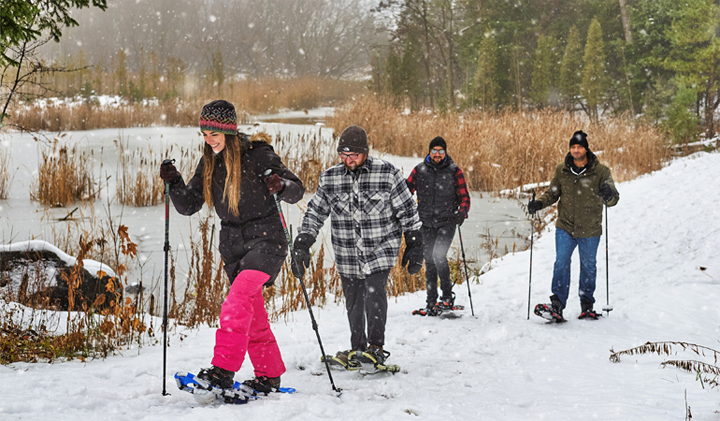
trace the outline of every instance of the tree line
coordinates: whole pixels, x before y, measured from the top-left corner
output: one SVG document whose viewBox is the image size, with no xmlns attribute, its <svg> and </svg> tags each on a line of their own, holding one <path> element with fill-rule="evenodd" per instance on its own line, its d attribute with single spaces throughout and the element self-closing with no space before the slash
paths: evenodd
<svg viewBox="0 0 720 421">
<path fill-rule="evenodd" d="M 714 115 L 720 103 L 720 0 L 429 0 L 113 0 L 73 0 L 67 4 L 54 0 L 5 0 L 0 8 L 0 55 L 3 115 L 11 98 L 6 92 L 22 93 L 16 82 L 35 81 L 43 93 L 61 89 L 69 93 L 111 93 L 134 99 L 153 97 L 162 99 L 183 98 L 203 92 L 223 92 L 239 78 L 302 77 L 353 79 L 369 76 L 369 89 L 397 106 L 419 109 L 501 111 L 551 108 L 583 113 L 596 122 L 606 115 L 625 115 L 661 126 L 679 142 L 689 142 L 703 133 L 709 137 L 715 134 Z M 15 66 L 22 60 L 25 70 Z"/>
<path fill-rule="evenodd" d="M 702 130 L 709 138 L 715 134 L 714 115 L 720 101 L 720 42 L 718 38 L 720 11 L 717 1 L 703 0 L 516 0 L 383 0 L 373 12 L 388 17 L 395 25 L 388 42 L 375 48 L 371 57 L 372 73 L 371 89 L 396 104 L 416 110 L 428 107 L 441 109 L 524 110 L 550 107 L 584 113 L 594 121 L 609 113 L 627 115 L 661 125 L 678 141 L 686 142 L 695 139 Z"/>
</svg>

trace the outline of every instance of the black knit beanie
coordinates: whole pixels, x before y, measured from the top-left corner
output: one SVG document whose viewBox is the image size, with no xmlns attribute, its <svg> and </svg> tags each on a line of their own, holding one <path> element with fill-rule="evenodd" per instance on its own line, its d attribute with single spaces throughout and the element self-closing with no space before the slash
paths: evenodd
<svg viewBox="0 0 720 421">
<path fill-rule="evenodd" d="M 429 147 L 429 150 L 431 150 L 435 147 L 439 146 L 446 151 L 447 147 L 446 142 L 442 137 L 438 136 L 431 140 Z"/>
<path fill-rule="evenodd" d="M 570 140 L 569 144 L 569 148 L 570 147 L 574 145 L 579 145 L 583 147 L 587 150 L 589 151 L 589 147 L 587 139 L 587 134 L 580 130 L 575 132 Z"/>
<path fill-rule="evenodd" d="M 340 136 L 337 151 L 340 152 L 349 152 L 365 154 L 369 154 L 369 148 L 366 131 L 357 125 L 352 125 L 345 129 Z"/>
</svg>

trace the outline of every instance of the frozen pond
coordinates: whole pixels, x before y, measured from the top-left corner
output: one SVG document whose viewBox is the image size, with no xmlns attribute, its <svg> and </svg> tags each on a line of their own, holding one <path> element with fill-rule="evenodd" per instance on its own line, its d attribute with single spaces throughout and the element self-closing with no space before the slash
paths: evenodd
<svg viewBox="0 0 720 421">
<path fill-rule="evenodd" d="M 31 185 L 36 183 L 41 152 L 53 149 L 45 142 L 37 142 L 30 134 L 10 133 L 0 134 L 0 145 L 6 156 L 9 152 L 11 185 L 8 199 L 0 201 L 0 244 L 35 239 L 40 239 L 53 243 L 53 232 L 67 231 L 69 222 L 60 220 L 76 207 L 81 208 L 73 214 L 73 219 L 89 221 L 93 215 L 100 220 L 113 217 L 116 225 L 126 225 L 133 241 L 137 243 L 142 268 L 134 268 L 128 279 L 130 284 L 142 278 L 145 282 L 162 278 L 164 258 L 163 249 L 165 223 L 164 204 L 147 207 L 121 206 L 116 199 L 116 181 L 121 175 L 119 161 L 121 154 L 139 153 L 160 161 L 164 154 L 179 154 L 179 147 L 189 151 L 203 142 L 197 128 L 154 127 L 149 128 L 110 129 L 70 132 L 58 141 L 87 154 L 93 172 L 102 184 L 101 196 L 90 205 L 75 204 L 62 208 L 47 208 L 30 199 Z M 524 248 L 530 231 L 530 223 L 517 200 L 491 197 L 487 194 L 472 192 L 470 217 L 461 228 L 467 257 L 470 264 L 480 267 L 489 260 L 488 251 L 500 255 Z M 303 136 L 318 136 L 325 140 L 325 154 L 332 154 L 327 161 L 332 162 L 335 155 L 331 129 L 318 125 L 296 125 L 276 123 L 260 123 L 253 126 L 245 126 L 244 130 L 265 131 L 272 135 L 281 134 L 289 140 L 275 147 L 282 153 L 295 153 L 302 150 L 302 145 L 293 145 L 293 139 Z M 177 255 L 178 281 L 187 270 L 190 237 L 196 235 L 199 216 L 185 217 L 170 209 L 170 241 L 172 249 Z M 393 163 L 407 176 L 423 157 L 398 157 L 371 153 Z M 287 220 L 295 229 L 299 226 L 303 210 L 312 195 L 308 194 L 298 205 L 283 205 Z M 323 235 L 326 246 L 330 245 L 329 220 L 325 225 Z M 460 248 L 459 238 L 456 234 L 453 248 Z M 333 259 L 328 246 L 328 259 Z M 216 231 L 220 222 L 216 219 Z M 295 150 L 282 151 L 289 147 Z"/>
</svg>

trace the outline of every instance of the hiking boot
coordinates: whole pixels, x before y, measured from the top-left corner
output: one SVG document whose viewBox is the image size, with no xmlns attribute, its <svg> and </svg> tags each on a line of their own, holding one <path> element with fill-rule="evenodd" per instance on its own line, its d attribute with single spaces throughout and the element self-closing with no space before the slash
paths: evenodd
<svg viewBox="0 0 720 421">
<path fill-rule="evenodd" d="M 442 311 L 448 310 L 452 310 L 454 306 L 455 293 L 454 295 L 454 293 L 449 297 L 442 297 L 439 302 L 435 305 L 435 309 Z"/>
<path fill-rule="evenodd" d="M 232 389 L 234 382 L 234 372 L 226 370 L 216 366 L 212 366 L 211 368 L 202 369 L 196 377 L 196 379 L 202 380 L 210 386 L 220 389 Z"/>
<path fill-rule="evenodd" d="M 582 311 L 579 317 L 577 318 L 582 319 L 588 318 L 593 319 L 598 319 L 599 315 L 593 310 L 593 303 L 591 302 L 582 301 L 581 304 Z"/>
<path fill-rule="evenodd" d="M 562 318 L 563 316 L 563 307 L 561 302 L 557 295 L 553 294 L 554 295 L 550 296 L 552 310 L 556 313 Z"/>
<path fill-rule="evenodd" d="M 366 351 L 357 351 L 350 355 L 350 361 L 359 363 L 363 365 L 371 365 L 375 367 L 379 365 L 384 365 L 385 361 L 390 355 L 389 351 L 384 351 L 382 347 L 374 345 L 370 345 Z"/>
<path fill-rule="evenodd" d="M 337 352 L 335 356 L 326 356 L 328 364 L 332 365 L 341 366 L 346 369 L 350 370 L 359 368 L 360 364 L 352 360 L 351 360 L 350 356 L 355 353 L 360 351 L 346 350 Z"/>
<path fill-rule="evenodd" d="M 255 392 L 267 394 L 273 392 L 278 392 L 280 387 L 281 381 L 280 376 L 276 377 L 259 376 L 258 378 L 257 376 L 253 379 L 244 381 L 242 384 L 249 387 L 255 391 Z"/>
</svg>

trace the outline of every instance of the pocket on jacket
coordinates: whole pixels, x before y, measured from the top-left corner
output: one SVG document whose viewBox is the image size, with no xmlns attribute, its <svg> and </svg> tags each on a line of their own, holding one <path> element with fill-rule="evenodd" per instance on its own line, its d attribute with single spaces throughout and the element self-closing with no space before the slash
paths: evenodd
<svg viewBox="0 0 720 421">
<path fill-rule="evenodd" d="M 347 193 L 340 193 L 333 196 L 330 200 L 330 205 L 332 212 L 338 215 L 344 215 L 349 214 L 349 209 L 350 203 L 349 205 L 350 195 Z"/>
<path fill-rule="evenodd" d="M 364 193 L 365 199 L 363 205 L 363 211 L 368 214 L 377 215 L 384 213 L 389 207 L 389 194 L 384 192 L 375 192 L 373 193 Z"/>
</svg>

